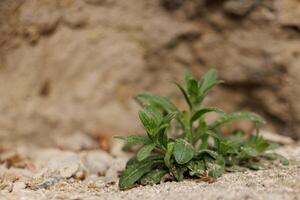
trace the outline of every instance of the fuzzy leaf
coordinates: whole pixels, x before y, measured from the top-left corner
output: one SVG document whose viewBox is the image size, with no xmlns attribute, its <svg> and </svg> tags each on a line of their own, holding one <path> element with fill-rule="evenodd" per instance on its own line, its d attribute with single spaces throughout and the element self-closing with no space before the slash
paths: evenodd
<svg viewBox="0 0 300 200">
<path fill-rule="evenodd" d="M 279 154 L 275 153 L 274 153 L 277 158 L 281 163 L 281 164 L 285 165 L 289 165 L 289 160 L 285 157 Z"/>
<path fill-rule="evenodd" d="M 150 102 L 160 106 L 160 107 L 168 112 L 171 112 L 178 111 L 175 105 L 170 102 L 167 98 L 156 95 L 150 94 L 141 94 L 136 97 L 139 99 L 141 99 L 146 100 Z"/>
<path fill-rule="evenodd" d="M 207 155 L 214 159 L 217 159 L 218 155 L 218 153 L 214 151 L 207 149 L 202 149 L 204 150 L 200 150 L 197 154 L 198 157 L 202 157 L 203 155 Z"/>
<path fill-rule="evenodd" d="M 176 166 L 178 167 L 174 167 L 170 169 L 170 170 L 172 174 L 175 178 L 177 181 L 182 181 L 184 178 L 184 174 L 187 170 L 187 168 L 183 166 Z"/>
<path fill-rule="evenodd" d="M 178 164 L 184 164 L 190 161 L 193 157 L 195 153 L 194 147 L 186 141 L 182 139 L 177 139 L 174 145 L 174 155 L 175 159 Z"/>
<path fill-rule="evenodd" d="M 217 71 L 215 69 L 211 69 L 205 74 L 204 75 L 202 79 L 203 81 L 200 88 L 200 93 L 204 93 L 208 90 L 214 85 L 217 83 L 218 83 L 217 76 Z"/>
<path fill-rule="evenodd" d="M 125 140 L 127 143 L 127 145 L 147 144 L 151 143 L 152 142 L 147 136 L 141 135 L 131 135 L 129 136 L 115 136 L 114 138 Z"/>
<path fill-rule="evenodd" d="M 289 160 L 283 156 L 279 154 L 275 153 L 265 153 L 262 155 L 268 159 L 272 160 L 276 160 L 278 159 L 281 163 L 281 164 L 285 165 L 289 165 Z"/>
<path fill-rule="evenodd" d="M 246 163 L 245 166 L 250 169 L 255 170 L 262 170 L 267 168 L 263 165 L 259 163 L 249 162 L 250 163 Z"/>
<path fill-rule="evenodd" d="M 129 188 L 132 185 L 142 177 L 142 176 L 150 171 L 151 171 L 152 167 L 163 162 L 159 159 L 154 159 L 150 157 L 149 158 L 144 160 L 140 162 L 136 162 L 131 165 L 128 166 L 122 174 L 119 181 L 119 188 L 122 190 Z"/>
<path fill-rule="evenodd" d="M 257 150 L 251 147 L 241 147 L 241 152 L 239 154 L 239 158 L 242 159 L 246 159 L 257 156 L 258 154 L 258 152 L 256 151 Z"/>
<path fill-rule="evenodd" d="M 153 151 L 156 146 L 153 142 L 152 144 L 148 144 L 144 146 L 138 151 L 137 156 L 137 160 L 140 161 L 141 161 L 150 156 L 151 152 Z"/>
<path fill-rule="evenodd" d="M 200 110 L 199 110 L 193 114 L 192 118 L 191 119 L 192 122 L 195 121 L 201 117 L 205 114 L 209 112 L 215 112 L 223 116 L 227 115 L 226 114 L 225 112 L 220 109 L 216 108 L 204 108 Z"/>
<path fill-rule="evenodd" d="M 227 115 L 220 119 L 216 121 L 212 124 L 208 126 L 208 129 L 211 130 L 216 128 L 226 123 L 228 123 L 232 121 L 237 120 L 244 119 L 253 121 L 258 124 L 265 123 L 264 119 L 258 115 L 254 113 L 250 112 L 237 112 Z"/>
<path fill-rule="evenodd" d="M 159 130 L 156 138 L 157 143 L 159 144 L 162 149 L 163 149 L 167 148 L 168 138 L 167 134 L 167 130 L 168 126 L 164 128 Z"/>
<path fill-rule="evenodd" d="M 179 89 L 183 95 L 190 109 L 192 109 L 192 104 L 186 91 L 179 83 L 174 80 L 171 82 L 174 83 Z"/>
<path fill-rule="evenodd" d="M 171 166 L 170 160 L 174 150 L 174 142 L 170 142 L 167 144 L 167 148 L 164 159 L 165 165 L 170 168 Z"/>
<path fill-rule="evenodd" d="M 218 156 L 218 157 L 214 164 L 211 165 L 211 169 L 209 171 L 209 176 L 214 177 L 212 178 L 217 178 L 221 176 L 223 174 L 225 167 L 225 161 L 223 157 L 222 156 Z"/>
<path fill-rule="evenodd" d="M 217 178 L 221 176 L 224 170 L 220 165 L 214 164 L 212 168 L 209 172 L 208 175 L 214 178 Z"/>
<path fill-rule="evenodd" d="M 163 117 L 162 113 L 161 112 L 155 105 L 151 104 L 148 104 L 144 106 L 144 110 L 148 113 L 149 113 L 152 118 L 155 122 L 157 124 L 158 124 L 162 121 Z"/>
<path fill-rule="evenodd" d="M 144 127 L 147 132 L 148 133 L 152 136 L 153 136 L 156 130 L 158 125 L 156 123 L 153 119 L 146 114 L 147 113 L 143 111 L 139 111 L 139 117 Z"/>
<path fill-rule="evenodd" d="M 171 120 L 175 118 L 178 113 L 179 112 L 171 112 L 169 113 L 165 116 L 163 118 L 161 122 L 161 124 L 168 124 L 172 121 Z"/>
<path fill-rule="evenodd" d="M 269 143 L 263 140 L 259 142 L 256 144 L 256 151 L 260 153 L 265 151 L 266 150 L 267 150 L 270 145 Z"/>
<path fill-rule="evenodd" d="M 161 179 L 167 172 L 168 171 L 160 169 L 157 169 L 153 170 L 148 173 L 141 178 L 140 183 L 143 185 L 153 185 L 159 183 Z"/>
<path fill-rule="evenodd" d="M 190 176 L 194 176 L 201 177 L 205 172 L 205 165 L 203 161 L 204 160 L 193 160 L 189 162 L 188 161 L 187 167 L 189 170 L 189 172 Z"/>
</svg>

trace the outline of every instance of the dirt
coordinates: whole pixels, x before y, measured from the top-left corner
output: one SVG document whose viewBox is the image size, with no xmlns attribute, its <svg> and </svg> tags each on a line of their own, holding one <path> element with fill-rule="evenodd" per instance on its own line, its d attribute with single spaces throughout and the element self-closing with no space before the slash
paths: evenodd
<svg viewBox="0 0 300 200">
<path fill-rule="evenodd" d="M 167 182 L 152 186 L 140 186 L 124 191 L 118 190 L 118 178 L 111 175 L 123 169 L 128 156 L 124 156 L 111 157 L 100 150 L 85 151 L 76 153 L 54 149 L 47 149 L 41 150 L 36 147 L 29 149 L 26 147 L 19 148 L 19 152 L 20 156 L 30 155 L 26 161 L 28 167 L 22 168 L 15 166 L 8 169 L 3 165 L 1 165 L 1 185 L 0 198 L 12 200 L 25 199 L 37 199 L 41 200 L 46 199 L 91 199 L 112 199 L 116 200 L 121 199 L 226 199 L 271 199 L 269 200 L 283 199 L 292 200 L 299 199 L 300 193 L 300 185 L 299 181 L 300 177 L 300 143 L 289 145 L 276 150 L 290 159 L 290 165 L 286 166 L 279 164 L 266 170 L 227 173 L 213 183 L 208 183 L 197 180 L 186 180 L 182 182 Z M 89 154 L 93 155 L 97 154 L 96 159 L 92 159 L 89 165 L 81 161 L 83 154 Z M 97 167 L 97 165 L 106 163 L 109 169 L 106 169 L 106 175 L 101 175 L 97 174 L 97 169 L 103 169 L 103 166 Z M 103 159 L 110 160 L 103 163 Z"/>
</svg>

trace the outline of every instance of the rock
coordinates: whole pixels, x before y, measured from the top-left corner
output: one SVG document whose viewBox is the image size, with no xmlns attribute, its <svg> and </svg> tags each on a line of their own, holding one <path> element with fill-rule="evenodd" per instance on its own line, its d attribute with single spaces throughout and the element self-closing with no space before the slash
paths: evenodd
<svg viewBox="0 0 300 200">
<path fill-rule="evenodd" d="M 105 188 L 103 187 L 108 186 L 116 183 L 117 182 L 110 177 L 99 177 L 95 175 L 91 175 L 84 181 L 85 183 L 86 185 L 87 183 L 88 188 L 94 188 L 92 189 L 101 188 Z"/>
<path fill-rule="evenodd" d="M 116 0 L 84 0 L 86 3 L 94 5 L 100 5 L 110 3 L 112 3 Z"/>
<path fill-rule="evenodd" d="M 225 2 L 224 1 L 223 7 L 226 13 L 231 14 L 233 14 L 239 16 L 244 16 L 250 12 L 251 10 L 255 8 L 255 7 L 259 2 L 259 0 L 229 0 Z"/>
<path fill-rule="evenodd" d="M 70 150 L 75 151 L 86 150 L 94 148 L 98 147 L 97 146 L 96 142 L 90 137 L 86 134 L 81 132 L 75 132 L 75 133 L 69 136 L 66 136 L 63 140 L 61 137 L 57 137 L 56 142 L 58 146 L 62 149 Z"/>
<path fill-rule="evenodd" d="M 5 171 L 1 177 L 1 179 L 10 182 L 15 182 L 17 180 L 27 180 L 32 178 L 34 174 L 30 171 L 26 169 L 13 168 L 9 168 L 11 169 L 5 170 Z"/>
<path fill-rule="evenodd" d="M 84 180 L 86 177 L 86 173 L 83 171 L 78 171 L 74 176 L 75 179 L 78 180 Z"/>
<path fill-rule="evenodd" d="M 37 179 L 29 184 L 28 187 L 33 190 L 47 189 L 52 186 L 64 180 L 65 180 L 65 178 L 60 176 L 61 177 L 55 176 L 51 177 L 46 177 L 45 179 L 45 177 Z"/>
<path fill-rule="evenodd" d="M 24 190 L 26 188 L 26 184 L 24 182 L 20 182 L 18 181 L 13 184 L 13 189 L 12 187 L 13 192 L 17 192 L 21 190 Z"/>
<path fill-rule="evenodd" d="M 101 150 L 92 150 L 94 151 L 85 152 L 81 155 L 82 157 L 83 163 L 85 168 L 88 172 L 92 174 L 103 175 L 105 174 L 109 166 L 110 166 L 114 159 L 106 152 Z"/>
<path fill-rule="evenodd" d="M 43 175 L 50 176 L 59 176 L 64 178 L 68 178 L 74 176 L 81 168 L 81 160 L 80 160 L 78 155 L 72 152 L 62 151 L 54 157 L 50 158 L 45 169 L 45 174 Z"/>
<path fill-rule="evenodd" d="M 300 4 L 299 0 L 286 0 L 282 1 L 276 1 L 276 6 L 279 12 L 278 13 L 279 21 L 282 25 L 289 26 L 295 26 L 300 28 Z"/>
<path fill-rule="evenodd" d="M 18 164 L 21 160 L 20 156 L 19 155 L 16 151 L 8 151 L 6 152 L 5 152 L 1 154 L 0 155 L 0 161 L 1 165 L 2 163 L 6 164 L 8 168 L 9 168 Z"/>
</svg>

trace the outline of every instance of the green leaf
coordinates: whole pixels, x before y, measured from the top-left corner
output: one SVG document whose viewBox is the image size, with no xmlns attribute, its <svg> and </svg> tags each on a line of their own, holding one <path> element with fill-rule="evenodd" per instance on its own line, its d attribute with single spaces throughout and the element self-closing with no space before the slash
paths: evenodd
<svg viewBox="0 0 300 200">
<path fill-rule="evenodd" d="M 211 69 L 202 77 L 202 81 L 200 89 L 200 93 L 202 94 L 206 92 L 208 90 L 213 86 L 218 83 L 217 76 L 217 71 L 215 69 Z"/>
<path fill-rule="evenodd" d="M 187 88 L 188 94 L 189 94 L 191 98 L 192 96 L 194 101 L 198 96 L 199 90 L 198 86 L 198 82 L 196 80 L 192 79 L 188 81 L 187 84 Z"/>
<path fill-rule="evenodd" d="M 192 109 L 193 106 L 186 91 L 179 83 L 174 80 L 171 82 L 173 83 L 179 88 L 185 99 L 190 109 Z"/>
<path fill-rule="evenodd" d="M 148 173 L 141 178 L 140 183 L 143 185 L 153 185 L 159 183 L 162 177 L 169 171 L 161 169 L 160 169 L 157 169 L 153 170 Z"/>
<path fill-rule="evenodd" d="M 270 145 L 269 143 L 263 140 L 261 141 L 256 144 L 256 151 L 260 153 L 266 151 Z"/>
<path fill-rule="evenodd" d="M 139 117 L 141 121 L 143 126 L 149 135 L 154 136 L 156 130 L 158 125 L 156 124 L 155 120 L 154 120 L 147 115 L 144 111 L 139 111 Z"/>
<path fill-rule="evenodd" d="M 171 120 L 175 118 L 178 113 L 179 112 L 171 112 L 169 113 L 165 116 L 163 118 L 161 122 L 161 125 L 165 124 L 169 124 L 171 121 Z"/>
<path fill-rule="evenodd" d="M 127 145 L 135 145 L 140 144 L 140 145 L 144 144 L 148 144 L 152 142 L 147 136 L 141 135 L 132 135 L 128 136 L 114 136 L 114 138 L 125 140 L 127 143 Z"/>
<path fill-rule="evenodd" d="M 205 114 L 209 112 L 215 112 L 223 116 L 227 115 L 226 114 L 223 110 L 216 108 L 205 108 L 201 109 L 195 112 L 192 117 L 191 120 L 193 122 L 200 118 L 201 117 Z"/>
<path fill-rule="evenodd" d="M 204 150 L 200 150 L 197 154 L 197 158 L 198 157 L 202 158 L 204 156 L 202 155 L 207 155 L 214 159 L 217 159 L 218 155 L 218 153 L 212 150 L 206 149 L 202 149 Z"/>
<path fill-rule="evenodd" d="M 164 128 L 163 128 L 158 131 L 157 138 L 156 137 L 157 142 L 163 150 L 165 150 L 167 146 L 168 141 L 167 130 L 168 126 Z"/>
<path fill-rule="evenodd" d="M 178 111 L 175 105 L 170 102 L 167 98 L 156 95 L 150 94 L 141 94 L 136 97 L 137 99 L 148 100 L 150 102 L 160 106 L 163 109 L 168 112 L 171 112 Z"/>
<path fill-rule="evenodd" d="M 258 124 L 265 123 L 264 119 L 258 115 L 254 113 L 250 112 L 237 112 L 227 115 L 208 126 L 208 129 L 211 130 L 216 128 L 226 123 L 228 123 L 235 120 L 245 119 L 253 121 Z"/>
<path fill-rule="evenodd" d="M 164 158 L 165 165 L 169 168 L 171 167 L 171 162 L 170 162 L 172 154 L 173 154 L 174 148 L 174 142 L 170 142 L 167 144 L 167 148 Z"/>
<path fill-rule="evenodd" d="M 213 164 L 213 166 L 211 170 L 210 170 L 208 174 L 210 177 L 217 178 L 221 176 L 223 172 L 224 171 L 222 167 L 216 164 Z"/>
<path fill-rule="evenodd" d="M 279 154 L 275 153 L 275 154 L 281 163 L 281 164 L 285 165 L 289 165 L 289 160 L 285 157 Z"/>
<path fill-rule="evenodd" d="M 288 159 L 281 155 L 276 153 L 265 153 L 262 155 L 268 159 L 272 160 L 276 160 L 278 159 L 281 163 L 281 164 L 285 165 L 289 165 L 289 163 Z"/>
<path fill-rule="evenodd" d="M 174 155 L 175 159 L 178 164 L 184 164 L 190 161 L 193 157 L 195 153 L 194 147 L 186 141 L 182 139 L 177 139 L 174 145 Z"/>
<path fill-rule="evenodd" d="M 203 175 L 205 172 L 205 165 L 203 161 L 204 160 L 190 160 L 192 161 L 188 162 L 187 167 L 189 170 L 190 177 L 191 176 L 195 176 L 199 177 L 203 176 Z"/>
<path fill-rule="evenodd" d="M 223 157 L 219 155 L 217 159 L 214 164 L 211 165 L 209 172 L 209 176 L 214 177 L 212 178 L 217 178 L 221 176 L 223 174 L 225 167 L 225 161 Z"/>
<path fill-rule="evenodd" d="M 135 162 L 127 167 L 123 173 L 122 174 L 119 181 L 119 188 L 122 190 L 129 188 L 131 186 L 137 181 L 145 174 L 152 170 L 152 169 L 155 165 L 163 163 L 162 160 L 155 158 L 149 157 L 149 158 L 144 160 L 140 162 Z"/>
<path fill-rule="evenodd" d="M 217 71 L 214 69 L 210 69 L 203 77 L 201 81 L 200 89 L 199 94 L 200 94 L 199 99 L 199 101 L 200 103 L 207 94 L 211 88 L 218 84 L 223 82 L 224 81 L 217 80 Z"/>
<path fill-rule="evenodd" d="M 258 156 L 258 152 L 256 151 L 257 150 L 251 147 L 243 147 L 245 146 L 241 147 L 241 152 L 239 154 L 239 158 L 242 159 L 247 159 L 249 158 Z"/>
<path fill-rule="evenodd" d="M 170 170 L 172 174 L 175 178 L 177 181 L 182 181 L 184 178 L 184 174 L 187 170 L 187 168 L 183 166 L 177 166 L 170 169 Z"/>
<path fill-rule="evenodd" d="M 155 105 L 151 104 L 148 104 L 144 106 L 144 110 L 148 113 L 149 113 L 152 118 L 155 122 L 157 124 L 158 124 L 162 121 L 163 117 L 162 113 L 161 112 Z"/>
<path fill-rule="evenodd" d="M 218 152 L 223 155 L 225 155 L 229 153 L 232 154 L 238 154 L 238 150 L 240 145 L 240 141 L 226 140 L 222 140 L 224 141 L 220 141 L 219 146 Z"/>
<path fill-rule="evenodd" d="M 141 161 L 150 156 L 151 152 L 153 151 L 156 146 L 153 142 L 152 144 L 149 144 L 144 146 L 138 151 L 137 156 L 137 160 L 140 161 Z"/>
<path fill-rule="evenodd" d="M 263 165 L 259 163 L 249 162 L 250 163 L 246 163 L 245 166 L 250 169 L 255 170 L 262 170 L 267 168 Z"/>
<path fill-rule="evenodd" d="M 187 69 L 184 69 L 184 78 L 187 85 L 188 81 L 193 79 L 191 72 Z"/>
</svg>

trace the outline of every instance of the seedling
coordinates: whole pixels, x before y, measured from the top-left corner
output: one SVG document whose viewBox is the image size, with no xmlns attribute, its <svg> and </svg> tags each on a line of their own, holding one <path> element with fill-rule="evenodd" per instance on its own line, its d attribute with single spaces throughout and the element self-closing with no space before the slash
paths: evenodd
<svg viewBox="0 0 300 200">
<path fill-rule="evenodd" d="M 175 81 L 172 81 L 178 88 L 182 94 L 188 106 L 188 111 L 183 111 L 171 102 L 169 98 L 151 94 L 141 94 L 136 97 L 137 101 L 144 107 L 139 113 L 139 117 L 147 135 L 116 136 L 126 141 L 126 148 L 129 149 L 136 145 L 141 145 L 141 147 L 134 157 L 127 162 L 127 165 L 120 178 L 118 187 L 122 190 L 130 188 L 135 184 L 149 185 L 159 183 L 164 177 L 168 176 L 178 181 L 182 181 L 185 178 L 199 178 L 203 180 L 214 180 L 219 177 L 226 171 L 231 171 L 237 168 L 248 168 L 256 170 L 265 168 L 261 161 L 266 158 L 270 160 L 279 159 L 282 164 L 288 164 L 288 160 L 282 156 L 274 153 L 266 152 L 275 146 L 267 142 L 259 134 L 259 126 L 265 122 L 261 116 L 251 112 L 236 112 L 229 114 L 218 108 L 212 107 L 202 107 L 201 104 L 213 87 L 223 82 L 217 79 L 217 73 L 215 69 L 211 69 L 199 80 L 195 80 L 189 71 L 185 70 L 184 77 L 185 82 L 184 86 Z M 256 135 L 246 134 L 241 130 L 233 130 L 232 134 L 225 136 L 222 132 L 221 127 L 225 124 L 229 124 L 235 120 L 248 120 L 253 121 L 256 126 Z M 205 118 L 206 114 L 212 112 L 220 115 L 220 118 L 212 123 L 208 124 Z"/>
</svg>

